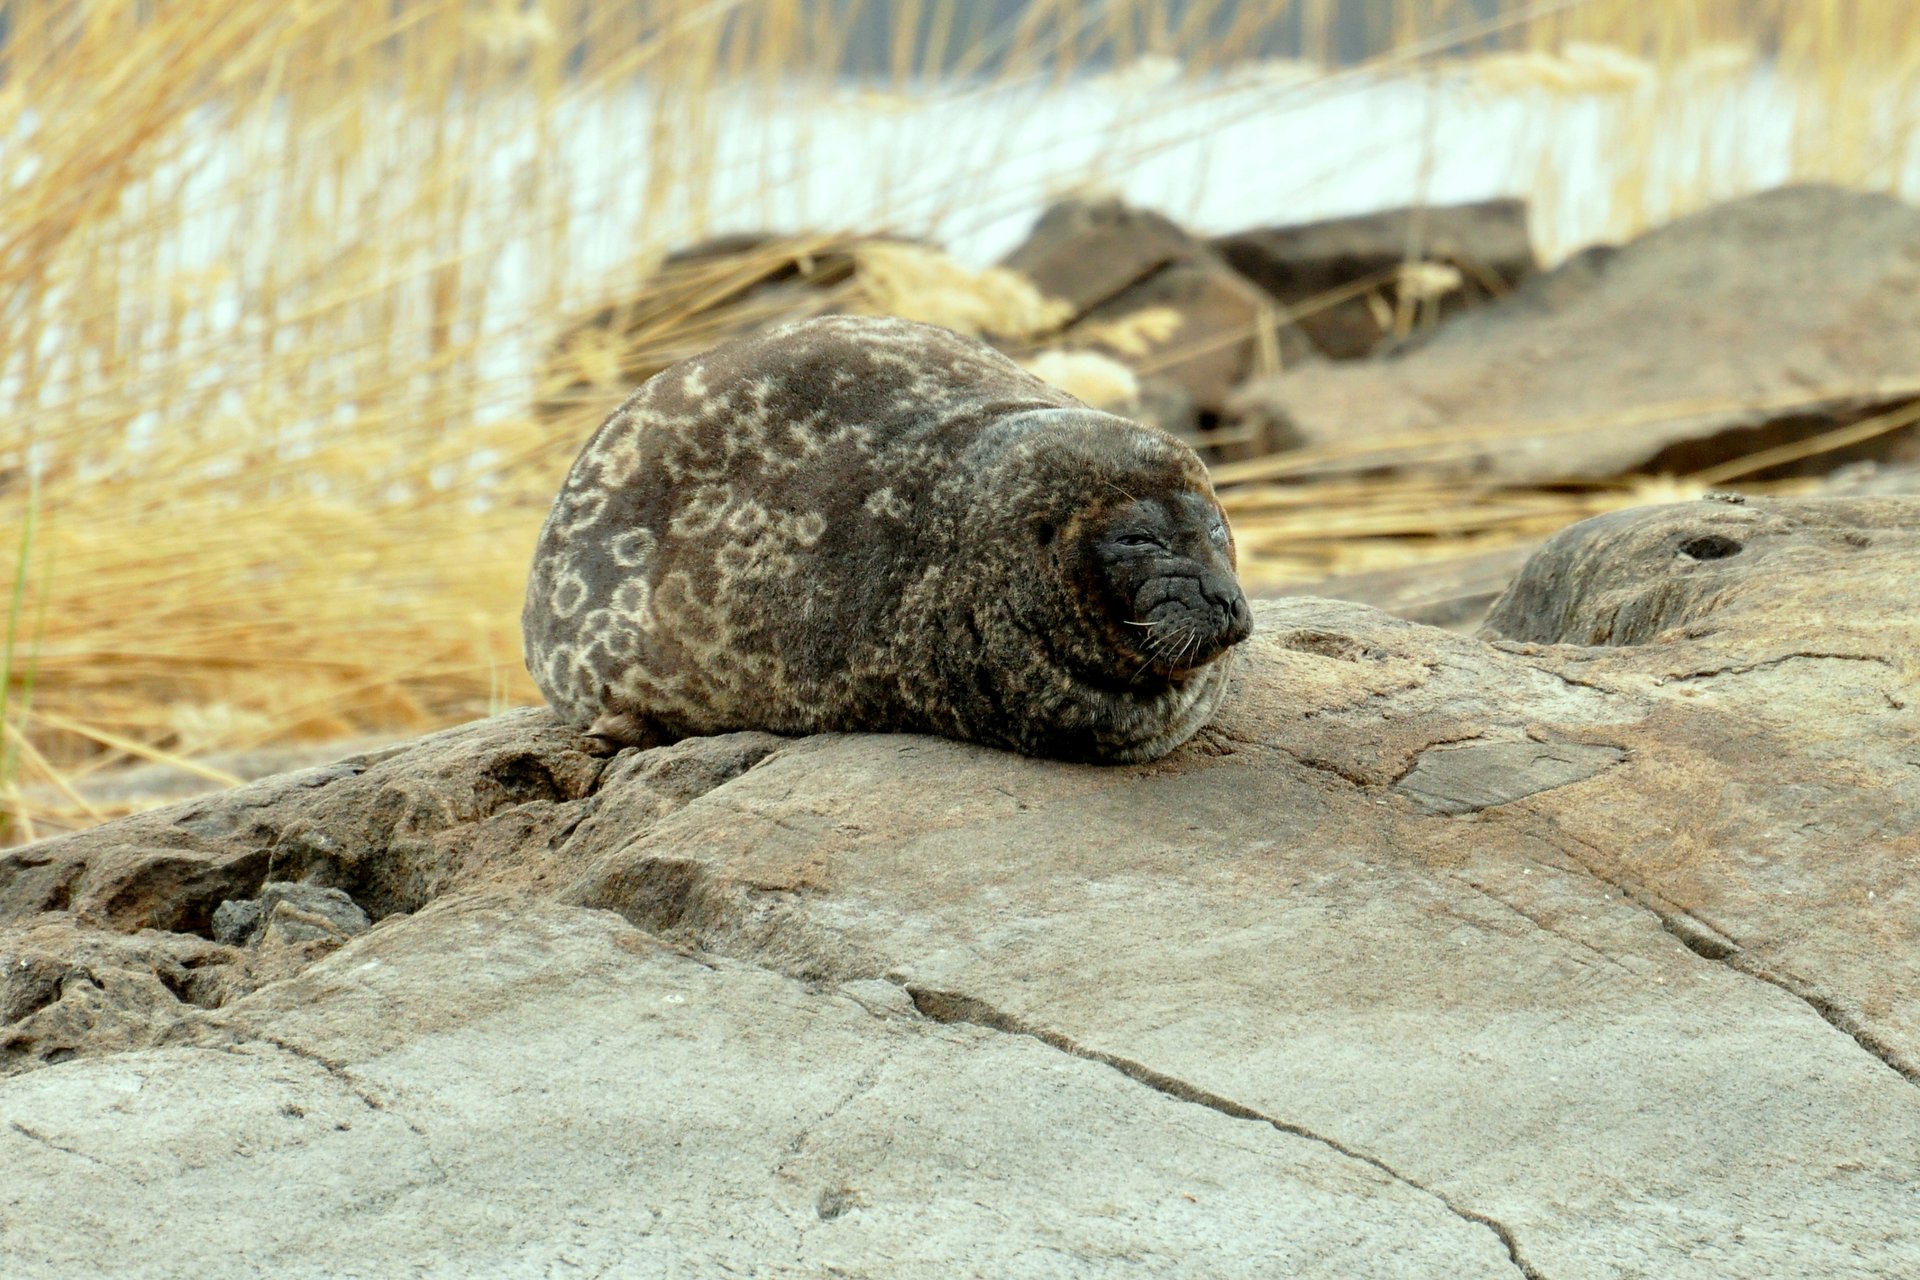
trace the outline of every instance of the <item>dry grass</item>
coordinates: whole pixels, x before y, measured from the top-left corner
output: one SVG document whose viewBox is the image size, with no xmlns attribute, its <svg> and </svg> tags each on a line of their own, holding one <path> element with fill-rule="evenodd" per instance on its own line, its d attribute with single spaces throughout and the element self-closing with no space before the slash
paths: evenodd
<svg viewBox="0 0 1920 1280">
<path fill-rule="evenodd" d="M 517 611 L 526 557 L 547 499 L 600 405 L 544 422 L 531 409 L 539 391 L 497 353 L 546 344 L 568 316 L 631 292 L 674 239 L 740 209 L 717 207 L 743 180 L 714 166 L 724 105 L 747 95 L 771 122 L 827 88 L 845 53 L 847 6 L 779 0 L 409 0 L 47 0 L 12 5 L 0 66 L 0 187 L 0 541 L 17 610 L 0 778 L 0 841 L 88 824 L 112 812 L 83 798 L 85 775 L 136 758 L 170 760 L 276 742 L 425 729 L 535 697 L 519 662 Z M 1893 187 L 1912 156 L 1914 120 L 1886 97 L 1920 71 L 1920 11 L 1905 0 L 1503 0 L 1495 17 L 1463 0 L 1378 2 L 1370 62 L 1314 82 L 1466 61 L 1495 86 L 1613 100 L 1602 121 L 1619 163 L 1605 200 L 1616 231 L 1627 232 L 1754 181 L 1703 139 L 1741 58 L 1766 50 L 1800 89 L 1794 168 L 1807 175 Z M 897 39 L 871 70 L 873 110 L 946 68 L 957 105 L 1041 75 L 1064 79 L 1094 55 L 1170 57 L 1193 73 L 1238 63 L 1269 31 L 1298 24 L 1309 57 L 1328 54 L 1330 0 L 1254 0 L 1236 5 L 1038 0 L 1003 31 L 968 26 L 974 7 L 931 0 L 890 5 Z M 1317 575 L 1537 536 L 1592 511 L 1643 499 L 1646 486 L 1514 493 L 1324 476 L 1305 486 L 1293 462 L 1239 475 L 1229 497 L 1256 580 Z M 985 319 L 1043 306 L 1004 279 L 976 277 L 915 252 L 882 250 L 866 273 L 872 306 Z M 641 104 L 597 180 L 570 168 L 562 138 L 613 100 Z M 985 215 L 969 189 L 924 193 L 907 231 L 932 238 Z M 749 188 L 772 216 L 797 178 L 783 165 L 794 138 L 770 127 Z M 656 301 L 651 321 L 664 348 L 700 342 L 698 295 Z M 1128 140 L 1160 101 L 1146 91 L 1102 158 L 1117 169 L 1170 142 Z M 1545 168 L 1534 198 L 1548 215 L 1563 192 Z M 1690 138 L 1703 138 L 1683 181 L 1669 169 Z"/>
</svg>

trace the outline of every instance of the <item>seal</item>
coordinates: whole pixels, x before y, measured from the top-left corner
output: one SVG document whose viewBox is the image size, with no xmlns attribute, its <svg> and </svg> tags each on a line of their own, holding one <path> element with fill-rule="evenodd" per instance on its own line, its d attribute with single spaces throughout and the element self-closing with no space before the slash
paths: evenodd
<svg viewBox="0 0 1920 1280">
<path fill-rule="evenodd" d="M 1251 634 L 1251 613 L 1235 576 L 1235 544 L 1201 462 L 1189 448 L 1161 431 L 1091 409 L 984 345 L 944 329 L 900 320 L 831 315 L 729 342 L 654 375 L 609 416 L 579 455 L 538 537 L 523 615 L 527 668 L 555 711 L 615 748 L 735 730 L 924 732 L 1067 760 L 1123 764 L 1155 759 L 1191 737 L 1212 715 L 1226 691 L 1232 647 Z"/>
</svg>

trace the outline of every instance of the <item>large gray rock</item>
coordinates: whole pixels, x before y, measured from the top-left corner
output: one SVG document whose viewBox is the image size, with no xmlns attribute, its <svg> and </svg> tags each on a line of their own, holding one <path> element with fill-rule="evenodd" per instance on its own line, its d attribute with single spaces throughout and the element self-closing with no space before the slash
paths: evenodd
<svg viewBox="0 0 1920 1280">
<path fill-rule="evenodd" d="M 19 1280 L 38 1275 L 525 1275 L 575 1269 L 636 1275 L 962 1275 L 1307 1274 L 1394 1277 L 1511 1275 L 1500 1239 L 1435 1196 L 1316 1138 L 1187 1102 L 1033 1038 L 922 1018 L 898 986 L 881 981 L 812 986 L 744 962 L 680 955 L 610 913 L 468 896 L 394 922 L 298 978 L 178 1028 L 169 1046 L 42 1071 L 15 1081 L 0 1101 L 4 1273 Z"/>
<path fill-rule="evenodd" d="M 1027 239 L 1000 263 L 1029 277 L 1045 295 L 1067 303 L 1071 313 L 1062 331 L 1046 339 L 1050 344 L 1094 349 L 1124 360 L 1141 373 L 1179 388 L 1209 423 L 1215 419 L 1235 389 L 1257 370 L 1306 358 L 1312 345 L 1298 330 L 1277 320 L 1277 309 L 1261 290 L 1233 270 L 1208 244 L 1163 215 L 1110 198 L 1060 200 L 1043 213 Z M 1157 322 L 1142 324 L 1142 317 L 1177 318 L 1171 329 Z"/>
<path fill-rule="evenodd" d="M 0 964 L 33 938 L 51 965 L 83 939 L 124 939 L 119 964 L 208 974 L 193 991 L 131 981 L 115 1035 L 50 1057 L 22 1047 L 0 1092 L 0 1161 L 0 1275 L 166 1272 L 541 1271 L 564 1260 L 640 1273 L 1189 1275 L 1902 1276 L 1920 1254 L 1920 789 L 1914 779 L 1920 501 L 1686 504 L 1588 524 L 1540 554 L 1474 640 L 1319 599 L 1268 603 L 1220 721 L 1178 754 L 1142 768 L 1070 767 L 922 737 L 726 735 L 598 761 L 541 711 L 518 712 L 363 758 L 7 853 L 0 861 Z M 213 909 L 272 878 L 341 888 L 379 923 L 291 977 L 205 939 Z M 27 1024 L 77 1000 L 40 974 Z"/>
<path fill-rule="evenodd" d="M 1256 284 L 1297 317 L 1297 323 L 1323 354 L 1336 359 L 1356 359 L 1373 353 L 1390 334 L 1380 317 L 1409 309 L 1428 324 L 1507 293 L 1539 270 L 1528 228 L 1527 203 L 1516 199 L 1496 199 L 1465 204 L 1395 209 L 1306 223 L 1253 229 L 1214 239 L 1212 245 L 1238 273 Z M 1451 286 L 1425 298 L 1409 288 L 1408 264 L 1414 264 L 1413 281 L 1425 267 L 1444 266 L 1455 276 Z"/>
<path fill-rule="evenodd" d="M 1027 275 L 1045 295 L 1069 304 L 1074 320 L 1169 266 L 1190 262 L 1207 254 L 1205 243 L 1159 212 L 1132 206 L 1114 198 L 1067 198 L 1045 209 L 1026 239 L 1003 258 L 1000 265 Z"/>
<path fill-rule="evenodd" d="M 1490 304 L 1463 314 L 1396 359 L 1304 367 L 1250 383 L 1228 405 L 1228 419 L 1262 428 L 1276 447 L 1338 445 L 1347 458 L 1336 465 L 1405 466 L 1513 483 L 1603 478 L 1634 472 L 1688 474 L 1735 458 L 1789 446 L 1908 404 L 1920 395 L 1920 211 L 1891 197 L 1801 185 L 1730 202 L 1680 220 L 1622 247 L 1591 250 Z M 1904 426 L 1803 456 L 1785 452 L 1752 475 L 1817 473 L 1852 460 L 1920 457 L 1914 430 Z"/>
</svg>

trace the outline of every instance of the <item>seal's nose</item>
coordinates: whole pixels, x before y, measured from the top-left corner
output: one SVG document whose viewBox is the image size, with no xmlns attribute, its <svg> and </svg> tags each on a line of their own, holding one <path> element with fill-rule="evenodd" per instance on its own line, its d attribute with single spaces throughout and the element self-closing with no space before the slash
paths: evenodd
<svg viewBox="0 0 1920 1280">
<path fill-rule="evenodd" d="M 1248 639 L 1252 632 L 1252 619 L 1250 607 L 1243 592 L 1235 588 L 1228 610 L 1228 627 L 1225 643 L 1229 647 Z"/>
<path fill-rule="evenodd" d="M 1215 613 L 1218 651 L 1223 651 L 1247 639 L 1252 633 L 1252 617 L 1250 607 L 1237 579 L 1226 573 L 1208 575 L 1202 582 L 1202 595 Z"/>
</svg>

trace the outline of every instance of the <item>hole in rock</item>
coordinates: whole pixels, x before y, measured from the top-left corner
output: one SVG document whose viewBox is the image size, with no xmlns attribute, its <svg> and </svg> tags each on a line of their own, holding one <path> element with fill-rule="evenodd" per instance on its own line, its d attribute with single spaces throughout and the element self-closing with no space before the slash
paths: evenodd
<svg viewBox="0 0 1920 1280">
<path fill-rule="evenodd" d="M 1280 636 L 1277 642 L 1283 647 L 1293 651 L 1312 654 L 1349 662 L 1368 660 L 1378 661 L 1386 658 L 1386 654 L 1349 636 L 1316 629 L 1298 629 Z"/>
<path fill-rule="evenodd" d="M 515 752 L 491 762 L 485 772 L 500 789 L 507 804 L 516 804 L 534 801 L 556 801 L 568 798 L 565 789 L 542 760 L 531 752 Z"/>
<path fill-rule="evenodd" d="M 1742 543 L 1722 535 L 1708 534 L 1691 538 L 1682 543 L 1678 549 L 1680 556 L 1696 561 L 1709 561 L 1725 559 L 1738 554 L 1744 549 Z"/>
<path fill-rule="evenodd" d="M 153 968 L 154 976 L 167 991 L 178 1001 L 184 1004 L 196 1003 L 190 995 L 191 981 L 190 975 L 183 970 L 175 970 L 163 965 L 158 965 Z"/>
<path fill-rule="evenodd" d="M 47 912 L 67 911 L 71 905 L 72 886 L 75 876 L 66 876 L 57 881 L 51 886 L 42 903 L 41 910 Z"/>
</svg>

